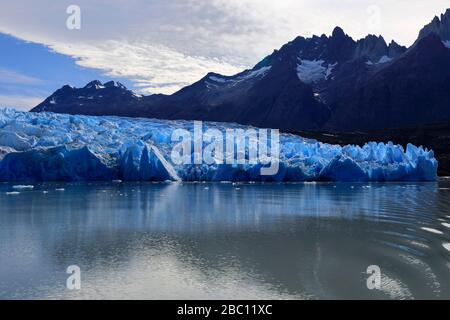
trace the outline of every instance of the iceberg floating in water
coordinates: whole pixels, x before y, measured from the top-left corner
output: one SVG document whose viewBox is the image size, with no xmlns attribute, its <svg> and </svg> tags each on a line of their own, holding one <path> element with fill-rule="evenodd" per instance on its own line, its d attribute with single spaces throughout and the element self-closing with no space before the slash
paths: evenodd
<svg viewBox="0 0 450 320">
<path fill-rule="evenodd" d="M 95 181 L 99 180 L 148 181 L 262 181 L 288 182 L 311 181 L 433 181 L 437 179 L 438 164 L 432 151 L 409 144 L 406 149 L 398 145 L 371 142 L 362 147 L 330 145 L 288 134 L 281 134 L 279 148 L 279 170 L 274 176 L 261 176 L 261 164 L 175 164 L 171 158 L 171 153 L 177 142 L 172 142 L 172 133 L 179 128 L 193 133 L 194 123 L 189 121 L 170 121 L 113 117 L 99 117 L 67 115 L 48 113 L 34 113 L 20 112 L 4 108 L 0 113 L 0 181 Z M 249 127 L 233 124 L 204 122 L 204 130 L 215 129 L 224 132 L 231 127 L 235 129 L 248 129 Z"/>
</svg>

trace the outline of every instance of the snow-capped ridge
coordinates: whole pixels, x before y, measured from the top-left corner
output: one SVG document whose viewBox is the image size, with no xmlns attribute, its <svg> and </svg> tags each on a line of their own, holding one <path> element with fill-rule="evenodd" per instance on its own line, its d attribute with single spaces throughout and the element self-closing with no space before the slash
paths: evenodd
<svg viewBox="0 0 450 320">
<path fill-rule="evenodd" d="M 233 76 L 225 76 L 215 73 L 211 73 L 206 76 L 206 86 L 209 88 L 216 87 L 221 85 L 234 86 L 242 82 L 253 79 L 260 79 L 266 76 L 269 71 L 271 70 L 272 66 L 263 66 L 265 67 L 256 68 L 242 72 L 237 75 Z M 208 81 L 213 81 L 211 82 Z"/>
<path fill-rule="evenodd" d="M 221 83 L 225 83 L 229 81 L 231 80 L 229 80 L 221 77 L 213 76 L 209 76 L 209 79 L 215 82 Z"/>
<path fill-rule="evenodd" d="M 121 83 L 117 81 L 108 81 L 110 82 L 106 82 L 103 86 L 106 88 L 110 88 L 114 87 L 119 88 L 126 90 L 128 89 Z"/>
<path fill-rule="evenodd" d="M 83 88 L 88 89 L 93 89 L 91 88 L 100 89 L 104 89 L 105 87 L 100 81 L 96 80 L 90 82 Z"/>
<path fill-rule="evenodd" d="M 239 76 L 238 77 L 239 80 L 245 80 L 253 78 L 261 78 L 263 77 L 271 70 L 272 66 L 265 66 L 257 69 L 253 69 L 243 73 Z"/>
<path fill-rule="evenodd" d="M 85 86 L 84 85 L 83 89 L 94 89 L 99 90 L 97 89 L 114 88 L 119 88 L 125 90 L 127 90 L 127 88 L 121 83 L 117 81 L 111 81 L 107 82 L 104 84 L 98 80 L 94 80 L 90 82 Z M 77 89 L 78 88 L 70 87 L 73 89 Z"/>
</svg>

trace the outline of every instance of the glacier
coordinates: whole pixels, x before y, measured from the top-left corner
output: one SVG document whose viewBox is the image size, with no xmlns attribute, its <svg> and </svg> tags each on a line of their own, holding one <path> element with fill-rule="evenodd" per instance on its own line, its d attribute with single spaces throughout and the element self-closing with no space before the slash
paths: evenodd
<svg viewBox="0 0 450 320">
<path fill-rule="evenodd" d="M 260 176 L 261 164 L 194 164 L 190 165 L 173 163 L 170 156 L 176 142 L 172 141 L 171 136 L 173 131 L 181 128 L 192 132 L 194 126 L 192 121 L 171 121 L 135 118 L 79 116 L 62 114 L 21 112 L 10 109 L 0 109 L 0 182 L 78 181 L 175 181 L 284 182 L 329 181 L 363 182 L 370 181 L 436 181 L 438 164 L 432 150 L 409 144 L 405 149 L 400 145 L 371 142 L 361 147 L 350 145 L 345 146 L 331 145 L 289 134 L 280 134 L 279 172 L 272 176 Z M 236 124 L 203 122 L 204 129 L 213 128 L 225 132 L 228 128 L 246 129 L 250 127 Z"/>
</svg>

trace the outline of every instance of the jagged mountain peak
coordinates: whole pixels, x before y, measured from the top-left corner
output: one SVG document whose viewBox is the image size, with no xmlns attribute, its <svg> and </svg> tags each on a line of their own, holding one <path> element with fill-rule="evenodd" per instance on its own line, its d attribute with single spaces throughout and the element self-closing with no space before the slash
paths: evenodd
<svg viewBox="0 0 450 320">
<path fill-rule="evenodd" d="M 121 83 L 117 81 L 108 81 L 110 82 L 106 82 L 103 86 L 106 88 L 118 88 L 126 90 L 128 89 Z"/>
<path fill-rule="evenodd" d="M 75 87 L 65 84 L 67 85 L 65 85 L 58 90 L 65 91 L 70 91 L 75 90 Z"/>
<path fill-rule="evenodd" d="M 103 84 L 101 81 L 97 80 L 94 80 L 85 85 L 83 88 L 84 89 L 97 89 L 114 88 L 118 88 L 123 90 L 127 90 L 127 88 L 121 83 L 117 81 L 110 81 Z"/>
<path fill-rule="evenodd" d="M 337 26 L 333 29 L 332 33 L 332 37 L 348 37 L 345 33 L 343 29 L 341 27 Z"/>
<path fill-rule="evenodd" d="M 449 8 L 444 12 L 446 13 L 442 13 L 440 17 L 441 22 L 445 22 L 444 23 L 448 21 L 449 19 L 450 21 L 450 8 Z"/>
<path fill-rule="evenodd" d="M 383 36 L 370 34 L 363 38 L 356 41 L 346 33 L 341 27 L 337 26 L 333 30 L 331 35 L 314 36 L 307 38 L 299 36 L 292 41 L 283 46 L 279 51 L 274 51 L 274 53 L 264 58 L 261 62 L 257 64 L 257 67 L 271 65 L 276 61 L 281 61 L 284 63 L 296 63 L 296 59 L 311 61 L 323 61 L 327 64 L 332 65 L 336 63 L 340 64 L 355 60 L 359 60 L 373 64 L 389 61 L 396 58 L 405 52 L 407 48 L 399 45 L 393 40 L 388 46 Z"/>
<path fill-rule="evenodd" d="M 83 88 L 88 89 L 101 87 L 103 86 L 101 82 L 98 80 L 94 80 L 90 82 Z"/>
<path fill-rule="evenodd" d="M 446 41 L 450 40 L 450 7 L 445 13 L 441 14 L 440 18 L 437 16 L 434 17 L 432 21 L 423 28 L 419 33 L 418 41 L 423 38 L 432 33 L 436 34 L 440 37 L 442 41 Z"/>
<path fill-rule="evenodd" d="M 417 47 L 417 51 L 422 55 L 435 53 L 439 51 L 441 52 L 445 52 L 447 51 L 441 38 L 438 34 L 434 33 L 431 33 L 426 36 L 422 38 L 417 41 L 414 47 Z"/>
<path fill-rule="evenodd" d="M 388 56 L 388 47 L 383 37 L 370 34 L 364 38 L 357 41 L 354 54 L 355 59 L 361 58 L 365 58 L 371 61 L 377 61 L 384 56 Z"/>
<path fill-rule="evenodd" d="M 407 49 L 406 47 L 399 44 L 394 40 L 391 40 L 390 44 L 389 42 L 389 47 L 401 47 Z"/>
<path fill-rule="evenodd" d="M 395 58 L 407 51 L 407 47 L 399 45 L 398 43 L 393 40 L 389 43 L 388 48 L 388 56 L 391 57 Z"/>
</svg>

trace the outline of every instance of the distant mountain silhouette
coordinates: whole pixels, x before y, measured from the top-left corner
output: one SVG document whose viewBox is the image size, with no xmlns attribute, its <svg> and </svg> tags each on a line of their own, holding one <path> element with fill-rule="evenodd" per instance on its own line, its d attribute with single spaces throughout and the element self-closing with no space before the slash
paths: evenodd
<svg viewBox="0 0 450 320">
<path fill-rule="evenodd" d="M 387 44 L 381 36 L 370 35 L 356 42 L 337 26 L 331 36 L 298 37 L 266 57 L 252 69 L 230 76 L 210 73 L 197 82 L 171 95 L 138 96 L 116 82 L 103 84 L 95 80 L 79 90 L 65 85 L 31 111 L 37 112 L 48 111 L 60 113 L 98 115 L 113 115 L 167 119 L 206 120 L 238 123 L 289 130 L 326 130 L 333 131 L 372 130 L 407 127 L 450 120 L 450 8 L 441 17 L 437 17 L 420 31 L 418 39 L 409 49 L 393 41 Z"/>
</svg>

